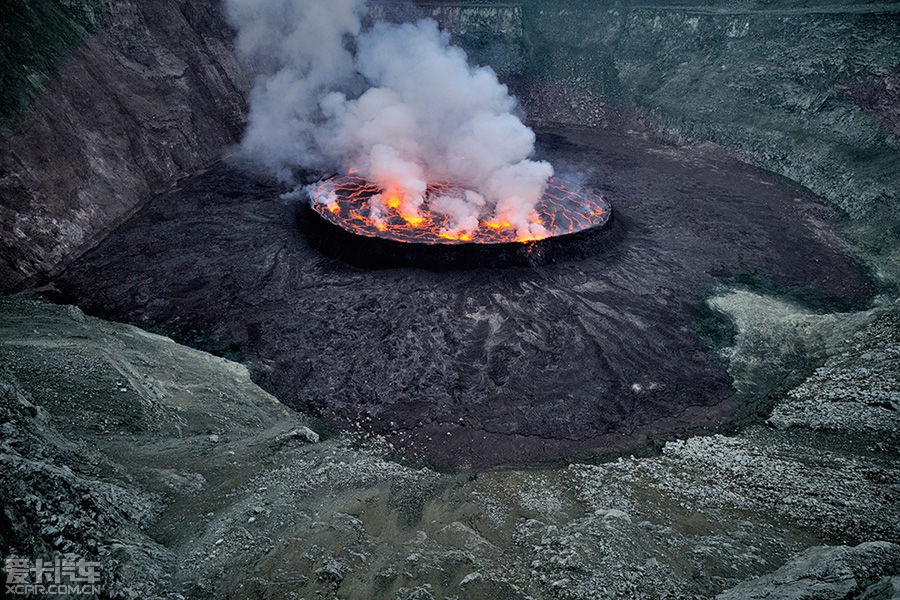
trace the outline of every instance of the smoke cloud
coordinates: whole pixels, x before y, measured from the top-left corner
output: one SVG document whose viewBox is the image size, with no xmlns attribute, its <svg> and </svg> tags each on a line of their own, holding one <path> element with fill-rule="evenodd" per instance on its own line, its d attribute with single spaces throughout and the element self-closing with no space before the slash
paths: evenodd
<svg viewBox="0 0 900 600">
<path fill-rule="evenodd" d="M 385 198 L 373 198 L 373 217 L 382 212 L 389 195 L 400 199 L 400 213 L 413 219 L 418 215 L 429 182 L 448 182 L 466 189 L 464 195 L 428 198 L 430 210 L 448 216 L 454 233 L 475 230 L 480 216 L 509 222 L 523 236 L 544 234 L 542 227 L 533 222 L 532 213 L 554 171 L 549 163 L 532 160 L 536 135 L 514 114 L 518 104 L 490 68 L 470 66 L 463 50 L 450 44 L 449 37 L 431 20 L 399 24 L 382 22 L 363 28 L 366 0 L 226 0 L 227 17 L 238 32 L 236 47 L 241 58 L 258 74 L 251 95 L 248 127 L 239 149 L 240 155 L 288 182 L 297 169 L 351 171 L 385 188 Z"/>
</svg>

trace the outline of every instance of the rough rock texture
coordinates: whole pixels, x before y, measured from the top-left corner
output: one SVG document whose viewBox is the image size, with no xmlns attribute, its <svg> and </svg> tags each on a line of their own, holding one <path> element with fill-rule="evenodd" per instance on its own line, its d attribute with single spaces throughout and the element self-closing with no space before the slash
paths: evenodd
<svg viewBox="0 0 900 600">
<path fill-rule="evenodd" d="M 797 300 L 770 294 L 758 293 L 746 287 L 723 287 L 706 302 L 714 312 L 731 321 L 735 329 L 731 345 L 720 349 L 721 358 L 727 364 L 736 396 L 744 403 L 752 406 L 759 415 L 768 416 L 773 396 L 780 400 L 780 394 L 786 389 L 800 384 L 813 368 L 826 360 L 834 350 L 836 344 L 844 344 L 850 337 L 860 340 L 868 333 L 876 333 L 875 329 L 864 330 L 878 311 L 834 312 L 813 309 Z M 883 310 L 898 312 L 898 305 L 880 297 L 875 304 Z M 878 339 L 872 342 L 881 345 L 886 340 Z M 883 322 L 877 331 L 888 329 Z M 891 420 L 884 424 L 889 428 Z M 892 366 L 886 363 L 885 370 Z"/>
<path fill-rule="evenodd" d="M 115 471 L 118 467 L 93 445 L 84 443 L 78 434 L 73 438 L 67 437 L 63 423 L 54 422 L 49 411 L 4 367 L 0 372 L 0 418 L 3 424 L 0 445 L 0 497 L 3 509 L 0 519 L 0 549 L 5 557 L 54 557 L 64 554 L 73 554 L 104 562 L 107 588 L 122 590 L 144 590 L 159 576 L 161 568 L 171 563 L 171 557 L 140 530 L 152 520 L 156 507 L 153 496 L 143 490 L 129 488 L 126 482 L 111 482 L 98 477 L 99 472 Z"/>
<path fill-rule="evenodd" d="M 883 242 L 897 237 L 897 127 L 898 4 L 810 1 L 789 8 L 747 0 L 720 7 L 689 0 L 667 7 L 635 1 L 615 3 L 522 1 L 475 3 L 419 1 L 419 15 L 436 17 L 471 54 L 475 61 L 493 66 L 516 90 L 532 122 L 604 126 L 610 106 L 646 112 L 650 121 L 676 136 L 715 141 L 781 174 L 797 180 L 845 211 L 853 220 L 849 231 L 858 252 L 887 279 L 899 280 L 897 247 Z M 9 287 L 36 273 L 46 273 L 94 243 L 151 192 L 221 156 L 222 149 L 239 137 L 243 115 L 244 77 L 230 51 L 230 36 L 219 14 L 219 2 L 114 2 L 102 11 L 98 2 L 83 0 L 36 14 L 33 35 L 16 37 L 2 49 L 13 63 L 28 65 L 28 72 L 16 75 L 9 104 L 11 114 L 47 88 L 12 135 L 0 145 L 0 224 L 0 287 Z M 62 58 L 99 24 L 99 30 L 53 78 Z M 29 51 L 28 62 L 10 54 Z"/>
<path fill-rule="evenodd" d="M 602 131 L 552 129 L 541 136 L 541 148 L 557 163 L 596 172 L 586 184 L 608 192 L 614 211 L 611 246 L 579 259 L 538 268 L 430 272 L 416 269 L 360 270 L 313 249 L 294 219 L 294 208 L 278 201 L 279 187 L 261 184 L 220 166 L 159 197 L 54 282 L 65 298 L 92 312 L 165 330 L 193 343 L 211 342 L 256 358 L 279 399 L 332 418 L 342 426 L 387 435 L 400 446 L 440 464 L 478 466 L 534 462 L 598 450 L 617 450 L 693 427 L 719 423 L 743 409 L 733 396 L 721 365 L 705 348 L 699 317 L 704 299 L 719 277 L 740 276 L 850 304 L 866 300 L 872 288 L 841 249 L 826 209 L 805 191 L 732 158 L 713 147 L 676 146 L 620 126 Z"/>
<path fill-rule="evenodd" d="M 875 443 L 880 450 L 891 448 L 895 451 L 900 443 L 900 345 L 896 336 L 900 328 L 900 310 L 854 332 L 851 339 L 852 345 L 832 357 L 803 383 L 790 392 L 787 399 L 772 412 L 769 422 L 777 428 L 784 429 L 799 425 L 823 431 L 841 430 L 854 432 L 860 439 Z"/>
<path fill-rule="evenodd" d="M 57 2 L 29 2 L 25 0 L 10 0 L 0 5 L 0 21 L 5 25 L 0 30 L 0 72 L 3 78 L 3 85 L 0 89 L 0 133 L 5 134 L 14 127 L 36 98 L 42 94 L 75 48 L 100 25 L 105 11 L 102 0 L 92 0 Z"/>
<path fill-rule="evenodd" d="M 231 464 L 231 477 L 238 477 L 241 461 L 263 461 L 275 445 L 295 446 L 297 438 L 279 439 L 279 435 L 304 427 L 305 421 L 252 383 L 246 368 L 135 328 L 86 318 L 77 308 L 45 306 L 17 297 L 0 299 L 0 420 L 3 424 L 0 445 L 0 554 L 47 559 L 62 553 L 73 553 L 103 562 L 104 585 L 113 597 L 148 597 L 178 564 L 172 549 L 160 545 L 146 530 L 168 505 L 223 483 L 222 464 Z M 243 443 L 241 455 L 231 460 L 226 448 Z"/>
<path fill-rule="evenodd" d="M 388 461 L 384 444 L 328 434 L 253 385 L 245 368 L 137 329 L 84 316 L 77 308 L 36 303 L 25 296 L 0 299 L 0 411 L 4 436 L 0 449 L 0 553 L 37 557 L 68 551 L 101 560 L 104 591 L 113 597 L 158 598 L 337 598 L 587 599 L 711 598 L 730 589 L 726 598 L 791 597 L 794 593 L 852 591 L 850 596 L 808 594 L 807 598 L 889 598 L 898 574 L 900 461 L 895 447 L 878 450 L 838 423 L 826 433 L 816 427 L 816 414 L 784 431 L 756 426 L 736 436 L 695 437 L 667 444 L 660 455 L 560 468 L 445 474 Z M 897 343 L 890 315 L 881 309 L 869 317 L 884 343 L 860 349 L 852 339 L 829 346 L 847 364 L 865 365 L 865 354 Z M 857 381 L 846 385 L 860 393 L 866 383 Z"/>
<path fill-rule="evenodd" d="M 817 547 L 809 549 L 773 573 L 742 584 L 718 596 L 717 600 L 843 600 L 847 598 L 859 598 L 869 600 L 881 599 L 888 600 L 896 597 L 897 588 L 894 581 L 900 570 L 900 546 L 884 542 L 872 542 L 853 547 Z"/>
<path fill-rule="evenodd" d="M 454 2 L 418 0 L 416 4 L 419 17 L 431 18 L 438 22 L 439 26 L 452 34 L 453 43 L 465 47 L 477 63 L 489 65 L 502 77 L 520 73 L 526 68 L 525 59 L 526 48 L 525 33 L 524 8 L 520 3 L 502 2 L 493 6 L 489 3 Z"/>
<path fill-rule="evenodd" d="M 45 91 L 0 144 L 0 289 L 11 287 L 30 277 L 48 272 L 93 244 L 148 196 L 169 186 L 174 180 L 220 158 L 227 146 L 237 141 L 244 125 L 244 77 L 230 46 L 231 33 L 220 14 L 220 2 L 157 1 L 153 2 L 112 2 L 105 8 L 97 33 L 86 38 L 51 79 L 47 72 L 57 68 L 62 56 L 37 64 L 30 78 L 48 80 Z M 39 30 L 41 46 L 55 44 L 63 51 L 83 39 L 85 30 L 39 20 L 13 33 L 24 39 Z"/>
</svg>

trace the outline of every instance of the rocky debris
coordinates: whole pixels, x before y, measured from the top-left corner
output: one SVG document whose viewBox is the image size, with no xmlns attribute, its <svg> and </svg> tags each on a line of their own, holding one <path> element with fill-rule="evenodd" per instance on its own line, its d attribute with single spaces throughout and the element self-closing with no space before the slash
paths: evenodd
<svg viewBox="0 0 900 600">
<path fill-rule="evenodd" d="M 340 561 L 332 557 L 326 560 L 324 565 L 315 570 L 316 576 L 322 581 L 329 582 L 338 585 L 343 581 L 346 565 Z"/>
<path fill-rule="evenodd" d="M 631 598 L 676 596 L 687 591 L 683 583 L 670 566 L 655 560 L 643 548 L 648 542 L 653 544 L 652 537 L 633 528 L 624 520 L 606 520 L 606 510 L 579 518 L 566 523 L 552 524 L 533 519 L 523 520 L 516 528 L 515 545 L 530 558 L 527 571 L 520 575 L 522 581 L 528 581 L 541 590 L 541 597 L 570 599 L 593 598 Z"/>
<path fill-rule="evenodd" d="M 216 465 L 222 458 L 209 457 L 192 441 L 213 426 L 227 432 L 236 440 L 276 423 L 305 427 L 283 405 L 251 383 L 246 367 L 177 345 L 170 340 L 134 328 L 87 318 L 77 309 L 40 304 L 21 296 L 0 298 L 0 421 L 4 432 L 0 441 L 0 498 L 5 526 L 0 529 L 0 546 L 5 554 L 47 559 L 66 552 L 102 562 L 104 591 L 112 597 L 155 597 L 155 590 L 175 572 L 176 553 L 147 535 L 150 524 L 157 521 L 171 502 L 199 495 L 221 482 Z M 128 393 L 120 392 L 128 380 Z"/>
<path fill-rule="evenodd" d="M 424 585 L 426 586 L 417 587 L 410 590 L 403 589 L 399 590 L 395 596 L 396 600 L 435 600 L 435 597 L 431 590 L 431 585 Z"/>
<path fill-rule="evenodd" d="M 895 482 L 900 480 L 894 449 L 874 452 L 838 423 L 827 432 L 797 427 L 781 430 L 755 426 L 735 436 L 696 437 L 667 444 L 660 455 L 565 467 L 452 474 L 399 464 L 385 458 L 387 447 L 338 435 L 313 443 L 286 433 L 307 431 L 309 424 L 252 383 L 245 368 L 129 326 L 110 323 L 20 296 L 0 299 L 0 355 L 5 394 L 0 397 L 4 435 L 0 450 L 2 498 L 11 526 L 2 530 L 4 548 L 51 556 L 62 548 L 102 560 L 109 595 L 194 598 L 337 597 L 356 598 L 455 597 L 465 599 L 711 598 L 751 578 L 774 572 L 808 547 L 900 539 Z M 883 598 L 895 586 L 889 569 L 874 566 L 853 576 L 869 598 Z M 845 365 L 897 343 L 887 327 L 869 346 L 845 358 Z M 829 342 L 825 351 L 841 357 L 845 347 Z"/>
<path fill-rule="evenodd" d="M 783 369 L 778 360 L 798 344 L 827 364 L 776 402 L 773 415 L 797 414 L 796 422 L 776 430 L 753 425 L 736 436 L 717 435 L 667 442 L 660 457 L 620 459 L 600 466 L 576 465 L 569 468 L 579 483 L 578 497 L 594 514 L 580 519 L 571 534 L 556 525 L 540 525 L 538 547 L 562 539 L 561 547 L 572 547 L 576 531 L 589 540 L 599 518 L 607 519 L 617 511 L 628 515 L 626 532 L 615 547 L 631 557 L 625 564 L 663 565 L 688 574 L 699 584 L 690 592 L 708 596 L 755 570 L 776 567 L 806 546 L 788 540 L 802 540 L 813 530 L 820 540 L 864 542 L 873 539 L 896 541 L 900 536 L 897 488 L 897 448 L 890 429 L 895 415 L 880 407 L 861 423 L 834 403 L 848 397 L 880 397 L 897 386 L 893 384 L 898 327 L 895 304 L 884 302 L 870 311 L 831 315 L 810 313 L 794 306 L 744 292 L 733 292 L 713 299 L 716 306 L 734 316 L 738 331 L 728 357 L 736 382 L 757 385 L 767 371 Z M 601 564 L 609 535 L 592 542 L 595 551 L 576 554 L 593 558 L 585 572 L 607 573 L 611 567 Z M 573 577 L 568 571 L 569 589 L 604 585 L 588 576 Z M 653 594 L 624 588 L 625 578 L 617 578 L 609 596 Z M 537 574 L 564 556 L 555 548 L 545 560 L 534 563 Z M 659 578 L 671 584 L 680 580 L 671 573 Z M 799 415 L 794 406 L 802 400 L 808 412 Z M 863 377 L 847 377 L 864 371 L 872 375 L 871 384 Z M 671 594 L 687 593 L 671 587 Z M 527 522 L 523 531 L 536 528 Z"/>
<path fill-rule="evenodd" d="M 900 137 L 900 74 L 896 73 L 868 77 L 848 87 L 847 91 L 850 97 L 863 107 L 870 111 L 883 121 L 896 137 Z"/>
<path fill-rule="evenodd" d="M 162 508 L 155 494 L 131 485 L 126 481 L 109 481 L 105 475 L 118 467 L 93 446 L 68 437 L 57 429 L 45 409 L 37 410 L 27 391 L 10 371 L 3 367 L 0 371 L 0 420 L 3 424 L 0 439 L 0 504 L 3 508 L 0 531 L 0 550 L 5 558 L 11 556 L 49 559 L 69 553 L 102 563 L 104 588 L 113 597 L 129 598 L 150 595 L 160 579 L 173 568 L 174 554 L 147 536 L 145 529 Z"/>
<path fill-rule="evenodd" d="M 581 127 L 602 128 L 609 127 L 618 117 L 613 110 L 608 109 L 609 99 L 605 99 L 587 86 L 585 80 L 568 83 L 556 81 L 513 80 L 513 89 L 521 99 L 523 108 L 534 124 L 545 127 L 562 124 Z"/>
<path fill-rule="evenodd" d="M 773 573 L 743 583 L 717 596 L 717 600 L 844 600 L 848 598 L 885 599 L 896 598 L 894 580 L 900 572 L 900 545 L 884 542 L 871 542 L 852 547 L 813 547 L 803 552 Z"/>
<path fill-rule="evenodd" d="M 851 431 L 881 450 L 891 447 L 895 452 L 900 441 L 900 341 L 895 333 L 900 329 L 900 314 L 887 314 L 854 333 L 846 346 L 830 358 L 799 386 L 790 391 L 786 399 L 775 408 L 769 418 L 770 424 L 781 429 L 800 427 L 823 431 Z"/>
<path fill-rule="evenodd" d="M 503 78 L 521 72 L 526 63 L 526 46 L 524 38 L 524 14 L 526 10 L 523 6 L 514 4 L 492 6 L 483 4 L 466 6 L 463 2 L 428 2 L 418 4 L 419 16 L 435 19 L 441 28 L 451 33 L 453 43 L 467 48 L 471 61 L 476 64 L 489 65 Z"/>
<path fill-rule="evenodd" d="M 869 586 L 864 593 L 860 596 L 860 600 L 895 600 L 900 597 L 900 576 L 895 575 L 890 577 L 885 577 L 876 583 Z"/>
</svg>

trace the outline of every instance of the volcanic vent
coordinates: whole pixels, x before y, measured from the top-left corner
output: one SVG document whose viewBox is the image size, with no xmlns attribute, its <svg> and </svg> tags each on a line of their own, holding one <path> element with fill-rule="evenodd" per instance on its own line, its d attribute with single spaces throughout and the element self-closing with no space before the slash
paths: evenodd
<svg viewBox="0 0 900 600">
<path fill-rule="evenodd" d="M 523 235 L 507 220 L 500 216 L 483 214 L 467 228 L 453 227 L 451 216 L 440 209 L 433 210 L 431 200 L 440 198 L 445 205 L 448 198 L 464 201 L 467 190 L 450 184 L 431 184 L 427 188 L 422 208 L 415 213 L 406 214 L 402 209 L 402 192 L 379 186 L 354 175 L 334 177 L 317 184 L 313 196 L 313 208 L 323 218 L 353 234 L 415 244 L 461 244 L 466 243 L 493 244 L 533 242 L 602 227 L 607 223 L 611 215 L 610 205 L 599 194 L 575 191 L 559 180 L 551 180 L 531 216 L 531 221 L 536 227 L 536 232 Z"/>
<path fill-rule="evenodd" d="M 446 258 L 458 266 L 482 266 L 486 257 L 489 265 L 514 264 L 548 257 L 546 246 L 553 243 L 558 247 L 574 240 L 577 234 L 598 233 L 610 224 L 613 209 L 601 195 L 552 177 L 530 216 L 530 230 L 524 233 L 508 219 L 486 208 L 461 227 L 446 207 L 464 203 L 472 193 L 461 187 L 446 183 L 428 184 L 421 204 L 415 212 L 405 212 L 402 190 L 369 182 L 355 174 L 333 176 L 314 185 L 311 194 L 311 206 L 316 218 L 325 222 L 327 231 L 320 239 L 337 234 L 340 239 L 337 244 L 325 244 L 333 250 L 341 246 L 344 258 L 365 257 L 364 264 L 384 263 L 389 256 L 402 263 L 426 263 L 421 266 L 446 266 Z M 347 252 L 347 241 L 355 241 L 354 248 Z"/>
</svg>

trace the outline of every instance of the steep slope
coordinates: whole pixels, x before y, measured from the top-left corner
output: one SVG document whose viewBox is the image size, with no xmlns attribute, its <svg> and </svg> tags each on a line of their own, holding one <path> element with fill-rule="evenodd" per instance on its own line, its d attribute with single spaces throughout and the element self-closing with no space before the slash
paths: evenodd
<svg viewBox="0 0 900 600">
<path fill-rule="evenodd" d="M 40 11 L 21 0 L 3 6 L 4 14 L 18 15 L 3 37 L 1 48 L 5 85 L 3 126 L 8 129 L 0 146 L 0 289 L 13 287 L 31 277 L 50 271 L 87 247 L 124 218 L 143 199 L 171 184 L 174 180 L 220 158 L 226 147 L 238 139 L 243 126 L 245 78 L 230 48 L 231 34 L 216 2 L 157 1 L 108 3 L 103 11 L 95 2 L 50 2 Z"/>
<path fill-rule="evenodd" d="M 898 98 L 900 87 L 900 3 L 841 0 L 738 0 L 725 3 L 700 0 L 598 2 L 594 0 L 548 1 L 544 0 L 490 1 L 429 0 L 420 2 L 425 13 L 438 19 L 478 62 L 488 63 L 513 83 L 531 120 L 603 126 L 612 107 L 630 107 L 646 121 L 678 138 L 710 141 L 735 151 L 746 160 L 798 182 L 826 200 L 846 216 L 848 238 L 858 252 L 885 280 L 900 281 L 898 234 L 900 191 L 896 174 L 900 168 L 900 116 Z"/>
</svg>

